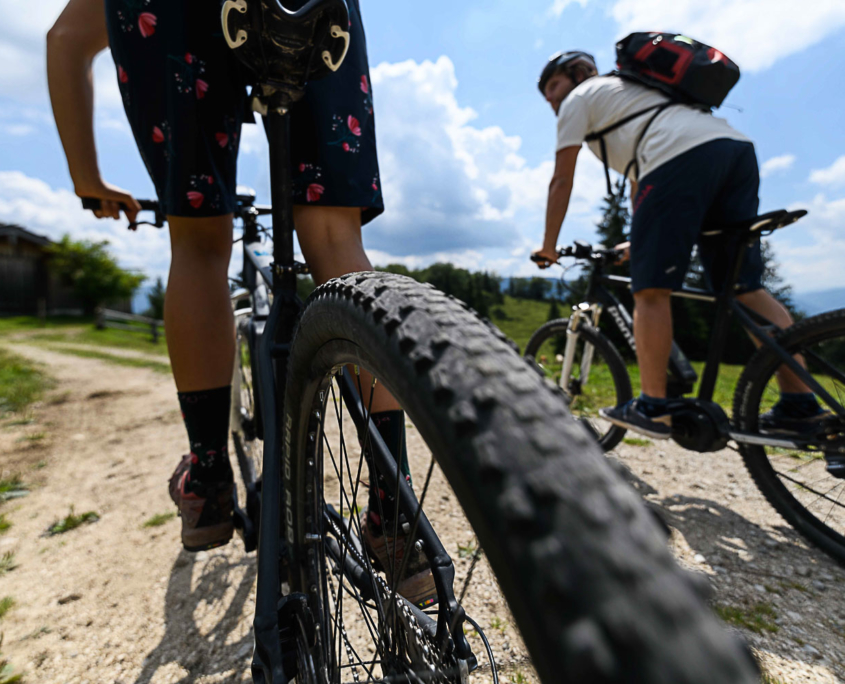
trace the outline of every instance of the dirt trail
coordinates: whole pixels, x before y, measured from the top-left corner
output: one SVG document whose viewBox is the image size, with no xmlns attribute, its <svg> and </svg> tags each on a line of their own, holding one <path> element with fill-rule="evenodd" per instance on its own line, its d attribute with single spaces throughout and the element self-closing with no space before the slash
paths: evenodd
<svg viewBox="0 0 845 684">
<path fill-rule="evenodd" d="M 137 684 L 173 682 L 248 682 L 255 573 L 253 560 L 238 542 L 212 552 L 193 555 L 181 551 L 177 518 L 153 528 L 141 527 L 151 516 L 172 511 L 165 481 L 186 445 L 171 377 L 150 370 L 113 365 L 18 343 L 8 348 L 47 365 L 59 384 L 34 414 L 36 423 L 0 429 L 0 475 L 18 472 L 35 487 L 29 496 L 5 504 L 3 510 L 14 525 L 0 540 L 0 553 L 13 550 L 18 568 L 0 578 L 0 597 L 12 596 L 17 604 L 0 622 L 4 653 L 29 681 L 48 683 L 116 682 Z M 764 620 L 776 631 L 744 632 L 777 682 L 818 684 L 845 681 L 845 572 L 823 554 L 810 548 L 778 518 L 754 488 L 735 452 L 691 455 L 671 445 L 639 447 L 623 445 L 616 454 L 644 495 L 661 506 L 675 531 L 671 542 L 682 562 L 712 577 L 715 603 L 747 611 L 764 603 L 772 608 Z M 72 505 L 77 513 L 96 510 L 101 520 L 57 537 L 41 536 L 48 525 L 66 514 Z M 448 499 L 444 496 L 431 516 L 442 537 L 460 543 L 464 530 L 443 530 L 450 520 Z M 516 681 L 514 673 L 506 673 L 502 681 Z M 483 597 L 491 602 L 496 598 L 494 590 Z M 457 559 L 460 577 L 465 560 Z M 42 432 L 41 439 L 21 439 Z"/>
</svg>

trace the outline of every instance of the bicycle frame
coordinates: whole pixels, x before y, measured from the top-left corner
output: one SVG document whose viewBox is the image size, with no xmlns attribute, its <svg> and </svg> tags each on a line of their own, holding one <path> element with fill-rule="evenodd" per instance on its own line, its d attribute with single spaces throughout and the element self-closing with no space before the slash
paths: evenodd
<svg viewBox="0 0 845 684">
<path fill-rule="evenodd" d="M 710 302 L 717 306 L 706 359 L 697 396 L 700 401 L 712 402 L 719 368 L 728 339 L 731 316 L 736 316 L 743 328 L 764 346 L 777 355 L 790 370 L 840 417 L 845 418 L 845 408 L 790 354 L 780 345 L 769 331 L 778 329 L 771 321 L 737 301 L 735 290 L 745 252 L 749 244 L 757 236 L 751 236 L 749 240 L 738 240 L 733 257 L 733 268 L 722 292 L 718 293 L 685 286 L 673 292 L 671 296 Z M 636 352 L 632 318 L 621 302 L 605 285 L 631 287 L 631 278 L 603 274 L 603 261 L 595 259 L 589 281 L 585 302 L 574 307 L 568 330 L 561 383 L 563 387 L 572 368 L 579 328 L 586 315 L 596 328 L 602 312 L 606 309 L 632 351 Z M 677 343 L 673 340 L 668 369 L 669 373 L 668 395 L 677 397 L 691 392 L 698 375 Z M 738 441 L 769 444 L 794 448 L 797 442 L 735 432 L 731 432 L 731 437 Z M 581 378 L 588 378 L 592 354 L 586 348 L 582 359 Z M 845 382 L 845 376 L 834 368 L 827 369 Z"/>
<path fill-rule="evenodd" d="M 285 539 L 293 539 L 293 510 L 283 485 L 283 464 L 290 453 L 290 433 L 281 434 L 279 426 L 285 425 L 284 393 L 287 381 L 287 366 L 295 327 L 303 305 L 296 292 L 297 274 L 308 272 L 306 265 L 295 262 L 293 244 L 292 186 L 289 143 L 290 123 L 288 112 L 280 109 L 263 116 L 270 151 L 273 233 L 272 249 L 260 240 L 255 219 L 260 212 L 257 208 L 246 222 L 243 239 L 245 288 L 233 295 L 233 302 L 249 297 L 252 301 L 252 341 L 258 381 L 255 387 L 257 434 L 264 442 L 258 542 L 258 567 L 254 626 L 255 646 L 252 669 L 254 679 L 269 684 L 288 684 L 283 665 L 286 655 L 282 650 L 280 617 L 287 599 L 302 600 L 303 596 L 290 594 L 279 601 L 283 579 L 281 569 L 287 551 Z M 440 604 L 435 642 L 443 648 L 451 636 L 458 657 L 473 663 L 474 657 L 463 632 L 464 612 L 455 598 L 453 588 L 455 569 L 451 558 L 421 509 L 416 534 L 427 550 Z M 364 407 L 356 387 L 345 370 L 341 382 L 341 393 L 349 415 L 360 434 L 366 434 L 376 466 L 389 482 L 399 482 L 399 490 L 396 494 L 404 509 L 415 510 L 418 506 L 416 496 L 404 478 L 398 477 L 398 466 Z"/>
</svg>

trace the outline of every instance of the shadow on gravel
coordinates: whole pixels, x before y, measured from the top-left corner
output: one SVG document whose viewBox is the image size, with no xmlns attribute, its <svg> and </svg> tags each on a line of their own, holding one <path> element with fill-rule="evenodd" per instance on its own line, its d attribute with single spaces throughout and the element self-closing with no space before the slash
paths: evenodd
<svg viewBox="0 0 845 684">
<path fill-rule="evenodd" d="M 165 597 L 165 632 L 159 644 L 147 654 L 141 671 L 134 684 L 148 684 L 159 670 L 175 664 L 189 671 L 179 679 L 172 678 L 167 681 L 185 684 L 195 682 L 200 676 L 207 677 L 235 671 L 234 681 L 239 681 L 241 672 L 249 666 L 253 643 L 251 631 L 239 639 L 233 641 L 231 635 L 242 622 L 243 607 L 253 590 L 256 576 L 255 557 L 243 556 L 235 561 L 223 553 L 193 554 L 182 551 L 173 566 Z"/>
</svg>

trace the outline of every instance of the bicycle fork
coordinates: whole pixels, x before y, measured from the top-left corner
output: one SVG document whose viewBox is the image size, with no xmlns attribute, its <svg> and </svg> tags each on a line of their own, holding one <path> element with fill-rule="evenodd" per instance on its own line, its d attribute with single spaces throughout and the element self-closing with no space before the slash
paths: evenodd
<svg viewBox="0 0 845 684">
<path fill-rule="evenodd" d="M 566 343 L 564 351 L 560 382 L 561 389 L 569 395 L 571 393 L 570 380 L 571 372 L 574 364 L 576 351 L 580 336 L 580 328 L 585 322 L 597 328 L 603 305 L 596 303 L 591 304 L 584 302 L 573 308 L 566 333 Z M 588 382 L 594 353 L 594 347 L 590 342 L 586 342 L 580 364 L 580 377 L 579 382 L 581 386 Z"/>
</svg>

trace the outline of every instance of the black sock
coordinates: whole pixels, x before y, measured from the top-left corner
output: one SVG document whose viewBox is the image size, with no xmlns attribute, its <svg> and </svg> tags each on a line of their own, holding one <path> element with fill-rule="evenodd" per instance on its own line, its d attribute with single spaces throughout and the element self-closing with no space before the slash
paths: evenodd
<svg viewBox="0 0 845 684">
<path fill-rule="evenodd" d="M 405 413 L 401 410 L 388 411 L 373 413 L 371 417 L 391 454 L 398 461 L 400 471 L 410 485 L 411 480 L 405 435 Z M 382 524 L 386 530 L 395 518 L 396 498 L 388 493 L 394 489 L 395 482 L 388 484 L 386 478 L 380 473 L 376 473 L 371 461 L 370 466 L 370 484 L 368 506 L 371 521 L 377 524 Z"/>
<path fill-rule="evenodd" d="M 192 491 L 196 491 L 206 485 L 230 481 L 233 477 L 227 449 L 228 441 L 231 386 L 191 392 L 179 392 L 178 396 L 189 439 L 192 458 L 188 488 Z"/>
</svg>

